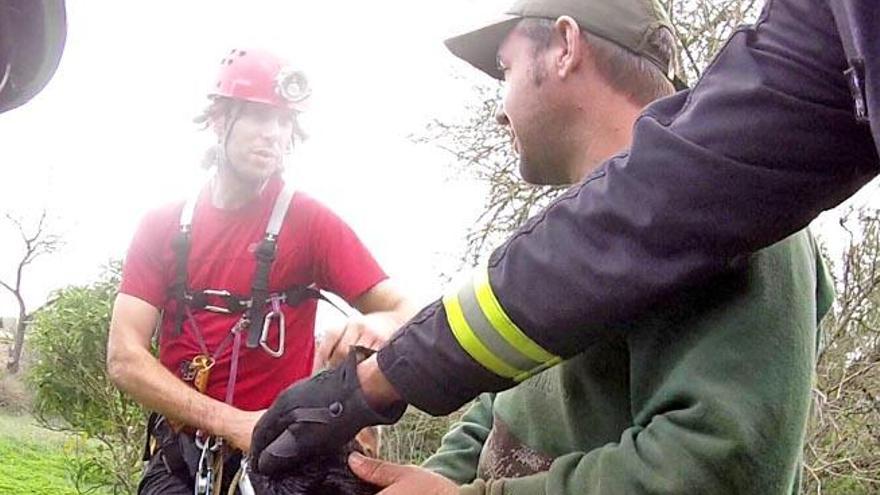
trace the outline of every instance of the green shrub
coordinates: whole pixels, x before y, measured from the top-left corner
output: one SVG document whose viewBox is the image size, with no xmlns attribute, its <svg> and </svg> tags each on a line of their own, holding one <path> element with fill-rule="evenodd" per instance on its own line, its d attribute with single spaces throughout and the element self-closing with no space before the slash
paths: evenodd
<svg viewBox="0 0 880 495">
<path fill-rule="evenodd" d="M 91 285 L 69 287 L 56 292 L 53 302 L 37 312 L 30 334 L 30 347 L 34 359 L 28 376 L 35 388 L 34 415 L 41 424 L 49 428 L 74 433 L 89 445 L 70 466 L 72 477 L 80 492 L 89 492 L 98 487 L 107 487 L 114 493 L 133 493 L 140 473 L 140 458 L 144 435 L 145 412 L 138 404 L 120 392 L 109 380 L 105 371 L 107 337 L 112 306 L 119 282 L 119 263 L 110 266 L 100 280 Z"/>
</svg>

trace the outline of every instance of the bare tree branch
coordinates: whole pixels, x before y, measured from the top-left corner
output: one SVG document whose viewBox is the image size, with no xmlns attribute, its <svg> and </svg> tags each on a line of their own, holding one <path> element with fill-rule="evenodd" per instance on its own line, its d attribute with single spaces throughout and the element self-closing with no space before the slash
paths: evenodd
<svg viewBox="0 0 880 495">
<path fill-rule="evenodd" d="M 13 348 L 10 350 L 7 368 L 11 373 L 15 373 L 19 370 L 27 323 L 28 312 L 22 292 L 22 286 L 25 268 L 30 265 L 40 256 L 54 253 L 60 246 L 62 242 L 61 237 L 50 229 L 47 210 L 44 208 L 41 212 L 32 231 L 27 228 L 21 219 L 7 212 L 3 215 L 7 220 L 17 230 L 23 246 L 23 251 L 15 267 L 15 277 L 14 282 L 0 280 L 0 285 L 11 293 L 15 298 L 19 308 L 18 320 Z"/>
</svg>

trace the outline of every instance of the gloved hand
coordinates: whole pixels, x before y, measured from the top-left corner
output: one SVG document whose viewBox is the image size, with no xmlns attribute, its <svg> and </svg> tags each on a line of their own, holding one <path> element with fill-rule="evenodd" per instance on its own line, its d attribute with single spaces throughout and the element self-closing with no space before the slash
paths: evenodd
<svg viewBox="0 0 880 495">
<path fill-rule="evenodd" d="M 402 402 L 380 412 L 375 411 L 366 403 L 356 372 L 356 365 L 372 352 L 362 348 L 355 348 L 349 355 L 346 361 L 337 368 L 323 372 L 310 379 L 295 384 L 280 394 L 268 411 L 261 417 L 254 430 L 252 444 L 252 458 L 256 460 L 256 471 L 266 474 L 277 473 L 297 462 L 313 456 L 331 453 L 347 443 L 364 427 L 380 424 L 391 424 L 400 419 L 407 405 Z"/>
</svg>

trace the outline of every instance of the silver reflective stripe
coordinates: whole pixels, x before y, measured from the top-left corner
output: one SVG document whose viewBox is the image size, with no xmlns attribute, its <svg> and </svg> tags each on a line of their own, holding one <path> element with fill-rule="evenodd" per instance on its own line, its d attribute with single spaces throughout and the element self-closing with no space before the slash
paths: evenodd
<svg viewBox="0 0 880 495">
<path fill-rule="evenodd" d="M 543 363 L 531 360 L 507 342 L 491 324 L 481 308 L 477 299 L 474 286 L 466 283 L 458 293 L 459 302 L 467 324 L 476 336 L 491 353 L 508 365 L 514 368 L 521 373 L 529 371 L 542 365 Z"/>
<path fill-rule="evenodd" d="M 559 363 L 563 360 L 542 347 L 519 328 L 509 317 L 496 296 L 489 282 L 488 268 L 484 267 L 477 270 L 471 282 L 466 284 L 459 290 L 444 297 L 443 304 L 450 329 L 459 345 L 478 363 L 495 374 L 519 382 Z"/>
<path fill-rule="evenodd" d="M 286 185 L 279 194 L 275 202 L 266 230 L 266 237 L 277 237 L 280 231 L 294 195 L 294 190 Z"/>
<path fill-rule="evenodd" d="M 195 207 L 202 190 L 202 188 L 199 188 L 194 195 L 187 199 L 182 209 L 179 222 L 180 230 L 183 232 L 189 232 L 191 229 Z"/>
</svg>

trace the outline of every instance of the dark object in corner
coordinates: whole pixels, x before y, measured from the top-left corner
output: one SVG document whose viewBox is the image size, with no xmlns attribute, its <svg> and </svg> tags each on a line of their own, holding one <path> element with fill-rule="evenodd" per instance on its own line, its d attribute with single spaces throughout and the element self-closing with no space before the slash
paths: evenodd
<svg viewBox="0 0 880 495">
<path fill-rule="evenodd" d="M 248 475 L 257 495 L 375 495 L 380 489 L 356 477 L 349 468 L 347 462 L 348 456 L 354 449 L 350 446 L 340 452 L 326 456 L 314 457 L 304 464 L 299 466 L 292 466 L 290 471 L 280 475 L 271 477 L 249 470 Z"/>
</svg>

